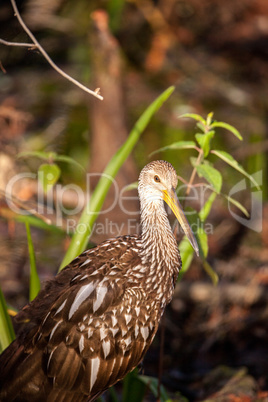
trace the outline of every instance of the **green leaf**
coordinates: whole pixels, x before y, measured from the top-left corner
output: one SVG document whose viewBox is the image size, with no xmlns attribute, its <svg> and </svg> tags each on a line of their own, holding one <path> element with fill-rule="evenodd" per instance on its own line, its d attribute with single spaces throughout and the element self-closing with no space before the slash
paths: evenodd
<svg viewBox="0 0 268 402">
<path fill-rule="evenodd" d="M 214 114 L 215 113 L 211 112 L 207 115 L 206 124 L 208 127 L 211 126 L 211 122 Z"/>
<path fill-rule="evenodd" d="M 203 266 L 205 270 L 211 279 L 214 285 L 217 285 L 219 278 L 217 274 L 213 269 L 209 263 L 205 260 L 203 260 Z"/>
<path fill-rule="evenodd" d="M 199 213 L 200 220 L 203 222 L 206 220 L 209 214 L 212 207 L 214 201 L 217 195 L 217 193 L 213 191 L 212 193 L 207 200 L 202 208 Z"/>
<path fill-rule="evenodd" d="M 214 154 L 217 156 L 235 169 L 241 173 L 246 177 L 260 190 L 260 186 L 259 185 L 251 175 L 247 173 L 243 167 L 233 158 L 233 156 L 226 152 L 221 150 L 213 150 L 210 152 Z"/>
<path fill-rule="evenodd" d="M 138 378 L 140 381 L 147 385 L 153 394 L 157 399 L 158 396 L 158 379 L 156 378 L 143 375 L 139 375 Z M 160 385 L 160 401 L 163 402 L 172 402 L 167 393 L 163 385 Z M 141 401 L 141 399 L 137 399 L 134 401 Z"/>
<path fill-rule="evenodd" d="M 7 311 L 7 307 L 5 299 L 1 289 L 0 290 L 0 353 L 9 346 L 10 343 L 15 339 L 15 335 L 12 323 Z"/>
<path fill-rule="evenodd" d="M 243 140 L 243 138 L 242 136 L 236 128 L 229 124 L 227 123 L 214 121 L 210 126 L 212 128 L 219 127 L 224 128 L 233 133 L 239 140 Z"/>
<path fill-rule="evenodd" d="M 206 120 L 199 115 L 194 113 L 186 113 L 184 114 L 179 116 L 179 118 L 191 118 L 202 123 L 204 125 L 206 125 Z"/>
<path fill-rule="evenodd" d="M 197 166 L 196 167 L 197 171 L 200 177 L 204 177 L 213 187 L 217 193 L 221 193 L 220 192 L 222 185 L 222 177 L 219 171 L 209 165 L 202 164 Z"/>
<path fill-rule="evenodd" d="M 210 148 L 210 143 L 215 133 L 214 131 L 209 131 L 208 133 L 202 134 L 199 133 L 195 134 L 195 137 L 198 143 L 202 149 L 204 153 L 204 157 L 205 157 L 209 154 Z"/>
<path fill-rule="evenodd" d="M 194 141 L 178 141 L 180 142 L 176 142 L 164 147 L 158 149 L 152 152 L 149 156 L 151 156 L 155 154 L 156 153 L 168 150 L 189 149 L 196 149 L 196 145 Z"/>
<path fill-rule="evenodd" d="M 207 257 L 208 251 L 208 244 L 207 235 L 204 230 L 203 228 L 199 227 L 198 230 L 198 232 L 196 236 L 200 252 L 200 256 L 204 259 Z"/>
<path fill-rule="evenodd" d="M 136 182 L 133 182 L 123 188 L 123 192 L 130 191 L 138 188 L 138 181 L 134 181 Z"/>
<path fill-rule="evenodd" d="M 77 167 L 83 171 L 85 171 L 84 167 L 74 159 L 68 156 L 64 155 L 56 155 L 54 159 L 55 161 L 59 161 L 64 162 L 75 165 Z"/>
<path fill-rule="evenodd" d="M 198 157 L 190 157 L 189 160 L 190 158 L 190 162 L 192 166 L 192 167 L 196 168 L 197 158 Z"/>
<path fill-rule="evenodd" d="M 29 251 L 30 267 L 30 291 L 29 298 L 31 302 L 35 297 L 36 297 L 40 290 L 40 280 L 37 272 L 36 265 L 34 250 L 31 234 L 30 227 L 28 222 L 25 223 L 25 224 L 27 235 L 28 247 Z"/>
<path fill-rule="evenodd" d="M 54 186 L 60 177 L 61 171 L 57 164 L 43 164 L 39 167 L 38 172 L 38 180 L 41 184 L 45 193 L 46 193 Z"/>
<path fill-rule="evenodd" d="M 76 231 L 72 239 L 69 247 L 60 267 L 61 270 L 65 266 L 84 250 L 87 246 L 89 237 L 91 233 L 91 229 L 101 209 L 108 191 L 116 174 L 133 149 L 140 137 L 153 116 L 170 96 L 173 92 L 175 88 L 172 86 L 162 93 L 142 114 L 134 126 L 125 142 L 112 158 L 106 167 L 103 174 L 98 183 L 91 197 L 89 204 L 85 208 L 78 223 L 79 227 L 82 225 L 85 229 L 84 231 Z"/>
<path fill-rule="evenodd" d="M 146 384 L 140 381 L 140 377 L 138 374 L 138 369 L 136 368 L 125 377 L 123 381 L 123 402 L 132 402 L 141 401 L 145 398 L 144 397 L 146 390 Z"/>
<path fill-rule="evenodd" d="M 181 280 L 182 277 L 188 269 L 189 268 L 194 256 L 194 251 L 189 241 L 185 235 L 179 244 L 178 248 L 179 248 L 182 261 L 182 266 L 180 272 L 179 271 L 178 281 Z"/>
<path fill-rule="evenodd" d="M 25 157 L 35 157 L 48 161 L 53 161 L 57 154 L 53 152 L 32 151 L 25 151 L 27 152 L 22 152 L 17 155 L 18 158 Z"/>
<path fill-rule="evenodd" d="M 228 195 L 222 194 L 228 201 L 237 207 L 240 211 L 244 213 L 244 214 L 248 219 L 250 216 L 250 215 L 244 206 L 239 202 L 233 198 Z"/>
</svg>

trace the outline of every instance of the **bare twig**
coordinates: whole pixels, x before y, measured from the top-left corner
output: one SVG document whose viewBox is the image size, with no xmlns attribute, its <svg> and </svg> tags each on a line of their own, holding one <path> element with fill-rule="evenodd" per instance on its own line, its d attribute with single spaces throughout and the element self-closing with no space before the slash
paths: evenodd
<svg viewBox="0 0 268 402">
<path fill-rule="evenodd" d="M 50 65 L 61 75 L 65 78 L 70 81 L 83 90 L 88 93 L 89 93 L 94 96 L 103 101 L 103 97 L 99 94 L 99 88 L 95 91 L 93 91 L 88 88 L 67 74 L 58 67 L 49 56 L 37 40 L 33 34 L 26 25 L 23 20 L 17 8 L 15 0 L 11 0 L 11 3 L 14 10 L 16 16 L 20 24 L 24 30 L 32 40 L 33 44 L 14 44 L 11 42 L 7 42 L 1 39 L 1 43 L 2 43 L 9 46 L 17 46 L 15 45 L 22 46 L 32 48 L 37 48 Z"/>
<path fill-rule="evenodd" d="M 34 44 L 28 43 L 10 42 L 2 39 L 0 39 L 0 43 L 1 43 L 7 46 L 25 47 L 26 47 L 30 49 L 34 49 L 38 47 Z"/>
</svg>

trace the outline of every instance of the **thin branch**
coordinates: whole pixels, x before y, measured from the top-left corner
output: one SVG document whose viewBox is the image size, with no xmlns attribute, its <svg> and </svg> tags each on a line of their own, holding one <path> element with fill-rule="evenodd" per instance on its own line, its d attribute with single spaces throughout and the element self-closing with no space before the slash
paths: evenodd
<svg viewBox="0 0 268 402">
<path fill-rule="evenodd" d="M 0 43 L 1 43 L 7 46 L 25 47 L 26 47 L 30 49 L 34 49 L 38 47 L 34 44 L 28 43 L 10 42 L 2 39 L 0 39 Z"/>
<path fill-rule="evenodd" d="M 11 3 L 17 19 L 24 30 L 32 40 L 33 44 L 20 44 L 20 46 L 36 47 L 51 66 L 61 75 L 65 78 L 70 81 L 83 90 L 88 93 L 89 93 L 94 96 L 103 101 L 103 97 L 99 94 L 99 88 L 95 91 L 93 91 L 88 88 L 67 74 L 58 67 L 52 60 L 37 40 L 33 34 L 26 25 L 23 20 L 18 10 L 15 0 L 11 0 Z M 13 42 L 8 42 L 8 46 L 16 46 L 12 44 L 9 44 Z M 2 43 L 6 44 L 5 41 L 1 40 L 1 44 Z"/>
</svg>

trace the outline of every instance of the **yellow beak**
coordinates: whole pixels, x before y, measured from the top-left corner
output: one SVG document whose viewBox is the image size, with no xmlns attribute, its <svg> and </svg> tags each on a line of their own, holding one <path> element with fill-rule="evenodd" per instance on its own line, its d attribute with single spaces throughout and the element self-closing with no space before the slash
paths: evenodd
<svg viewBox="0 0 268 402">
<path fill-rule="evenodd" d="M 172 191 L 164 190 L 163 191 L 163 199 L 171 209 L 178 220 L 183 230 L 190 242 L 197 255 L 199 256 L 199 250 L 197 242 L 185 215 L 178 199 L 176 193 L 174 189 L 170 190 Z"/>
</svg>

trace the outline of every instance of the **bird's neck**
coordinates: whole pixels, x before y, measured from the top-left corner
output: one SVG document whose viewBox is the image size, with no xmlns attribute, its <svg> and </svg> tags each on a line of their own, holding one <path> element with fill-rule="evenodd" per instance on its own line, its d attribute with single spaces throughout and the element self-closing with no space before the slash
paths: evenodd
<svg viewBox="0 0 268 402">
<path fill-rule="evenodd" d="M 141 258 L 143 263 L 148 265 L 150 270 L 151 275 L 161 276 L 165 275 L 174 278 L 176 278 L 179 271 L 181 262 L 178 247 L 167 216 L 162 199 L 147 204 L 146 202 L 141 204 L 141 224 L 142 230 L 141 234 L 142 250 Z"/>
</svg>

